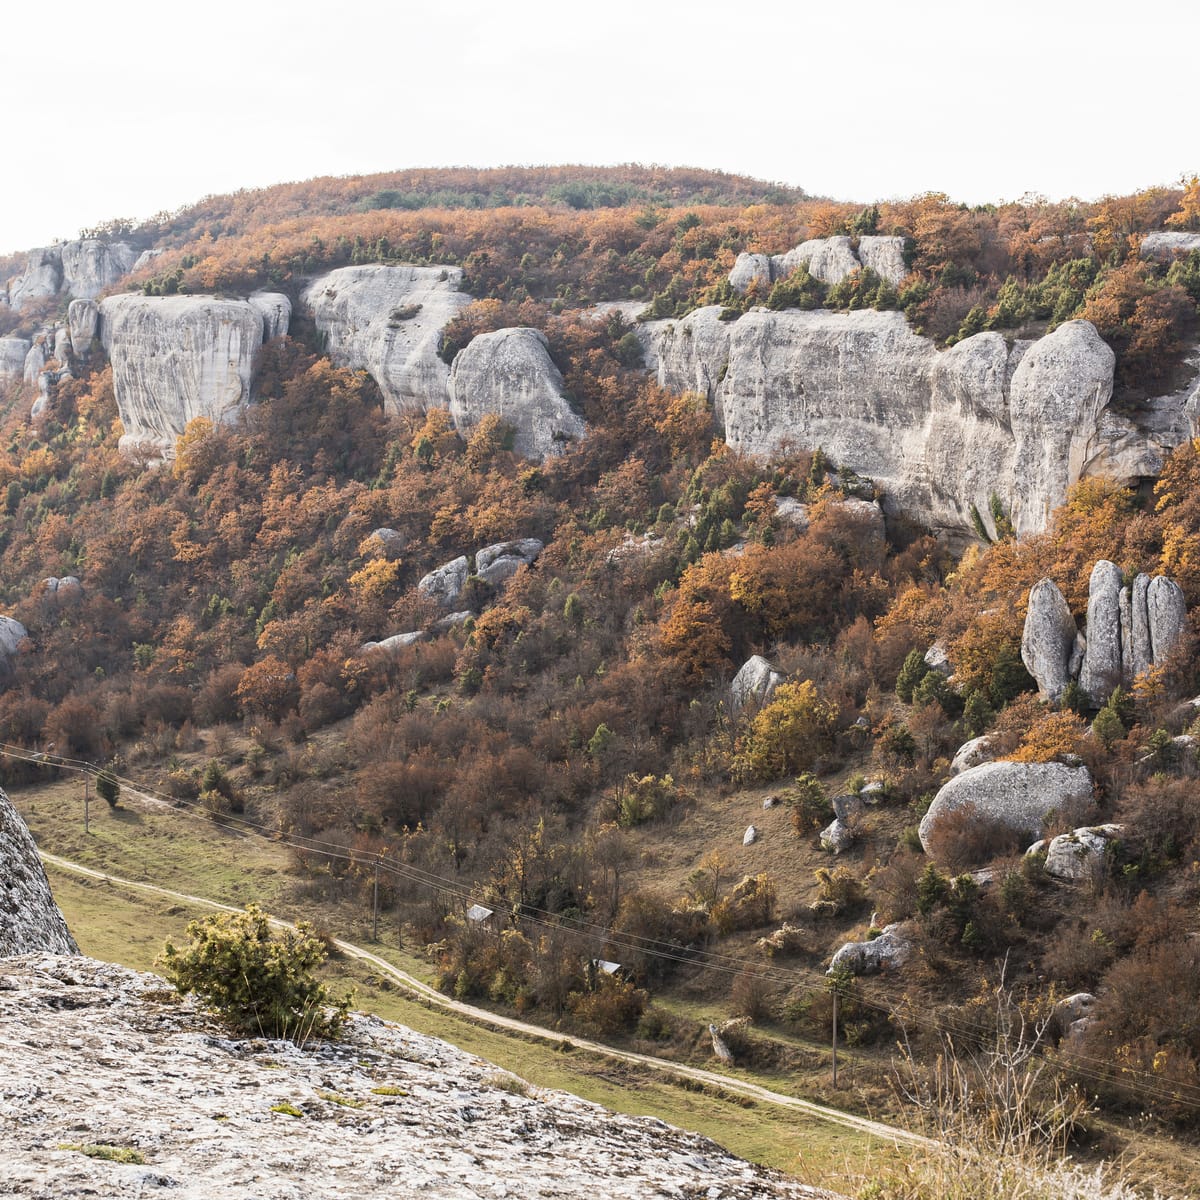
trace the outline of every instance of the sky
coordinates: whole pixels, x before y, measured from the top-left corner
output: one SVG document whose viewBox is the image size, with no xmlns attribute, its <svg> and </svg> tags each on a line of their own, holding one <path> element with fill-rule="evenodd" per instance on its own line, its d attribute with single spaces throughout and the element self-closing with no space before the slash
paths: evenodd
<svg viewBox="0 0 1200 1200">
<path fill-rule="evenodd" d="M 0 69 L 8 100 L 9 162 L 0 191 L 0 253 L 46 244 L 115 217 L 145 218 L 213 194 L 293 180 L 427 166 L 637 162 L 718 169 L 802 187 L 811 194 L 864 201 L 939 191 L 972 205 L 1040 194 L 1052 199 L 1123 194 L 1200 172 L 1200 128 L 1193 56 L 1200 32 L 1200 6 L 1193 0 L 1142 0 L 1139 4 L 1053 0 L 814 3 L 809 0 L 490 0 L 207 0 L 200 6 L 141 0 L 61 0 L 49 9 L 27 2 L 6 14 Z"/>
</svg>

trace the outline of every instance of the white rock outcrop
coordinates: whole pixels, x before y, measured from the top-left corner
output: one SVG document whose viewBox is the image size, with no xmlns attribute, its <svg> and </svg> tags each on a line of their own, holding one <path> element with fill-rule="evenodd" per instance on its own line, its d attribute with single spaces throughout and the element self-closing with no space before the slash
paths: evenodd
<svg viewBox="0 0 1200 1200">
<path fill-rule="evenodd" d="M 492 544 L 475 552 L 475 563 L 476 573 L 482 575 L 500 560 L 506 558 L 514 558 L 525 565 L 534 562 L 544 549 L 544 542 L 535 538 L 522 538 Z"/>
<path fill-rule="evenodd" d="M 387 652 L 395 652 L 415 643 L 424 640 L 429 636 L 425 630 L 418 630 L 393 635 L 378 641 L 371 641 L 363 643 L 359 649 L 359 653 L 363 654 L 376 650 Z"/>
<path fill-rule="evenodd" d="M 450 609 L 460 596 L 470 572 L 468 559 L 464 554 L 426 574 L 417 584 L 418 592 L 437 603 L 444 609 Z"/>
<path fill-rule="evenodd" d="M 1051 702 L 1058 702 L 1071 677 L 1069 669 L 1078 631 L 1070 609 L 1058 586 L 1050 578 L 1043 578 L 1031 588 L 1021 645 L 1021 658 L 1026 668 L 1037 682 L 1040 695 Z"/>
<path fill-rule="evenodd" d="M 940 821 L 949 814 L 968 806 L 980 822 L 993 822 L 1032 838 L 1040 834 L 1044 820 L 1052 813 L 1067 819 L 1078 819 L 1087 815 L 1094 806 L 1092 777 L 1085 766 L 1074 767 L 1058 762 L 1040 763 L 988 762 L 965 771 L 951 779 L 940 789 L 919 825 L 919 836 L 926 853 L 933 854 L 933 838 Z"/>
<path fill-rule="evenodd" d="M 4 791 L 0 788 L 0 961 L 10 956 L 42 951 L 54 954 L 76 954 L 77 947 L 54 900 L 34 842 L 23 820 Z"/>
<path fill-rule="evenodd" d="M 900 312 L 751 311 L 734 322 L 720 321 L 720 307 L 698 308 L 680 321 L 651 322 L 640 331 L 659 385 L 673 392 L 695 391 L 709 398 L 731 447 L 758 456 L 770 456 L 789 443 L 804 448 L 821 447 L 834 461 L 874 480 L 884 491 L 887 507 L 960 537 L 971 535 L 974 513 L 989 523 L 991 496 L 997 495 L 1019 534 L 1040 531 L 1073 482 L 1089 471 L 1101 448 L 1101 417 L 1111 396 L 1114 355 L 1088 322 L 1068 321 L 1037 342 L 1009 345 L 998 333 L 980 333 L 943 352 L 911 330 Z"/>
<path fill-rule="evenodd" d="M 760 705 L 767 703 L 780 683 L 784 682 L 786 676 L 771 665 L 768 660 L 759 655 L 754 655 L 743 664 L 734 677 L 730 685 L 731 710 L 736 715 L 749 703 Z"/>
<path fill-rule="evenodd" d="M 843 235 L 808 240 L 781 255 L 743 253 L 739 255 L 728 278 L 731 287 L 742 295 L 754 285 L 764 298 L 772 283 L 786 278 L 804 263 L 813 277 L 827 284 L 839 283 L 855 271 L 866 267 L 895 287 L 909 274 L 904 259 L 904 237 L 866 235 L 857 241 L 857 251 L 851 238 Z"/>
<path fill-rule="evenodd" d="M 0 382 L 23 380 L 26 360 L 32 348 L 32 343 L 30 339 L 17 336 L 0 337 Z"/>
<path fill-rule="evenodd" d="M 73 299 L 68 308 L 68 326 L 73 353 L 78 357 L 82 357 L 90 348 L 99 331 L 99 307 L 93 299 Z"/>
<path fill-rule="evenodd" d="M 819 843 L 822 848 L 838 856 L 853 847 L 856 837 L 852 825 L 841 817 L 837 815 L 831 823 L 820 832 Z"/>
<path fill-rule="evenodd" d="M 1091 882 L 1102 874 L 1108 845 L 1120 836 L 1124 827 L 1118 824 L 1106 824 L 1101 826 L 1083 827 L 1056 836 L 1047 844 L 1043 841 L 1035 844 L 1027 853 L 1038 853 L 1044 848 L 1046 852 L 1045 872 L 1053 877 L 1074 882 Z"/>
<path fill-rule="evenodd" d="M 253 362 L 272 320 L 271 314 L 290 304 L 285 297 L 258 296 L 252 301 L 199 296 L 151 297 L 131 294 L 110 297 L 100 302 L 100 336 L 112 364 L 114 392 L 125 433 L 120 442 L 123 448 L 149 444 L 168 457 L 189 421 L 203 416 L 218 422 L 230 419 L 248 400 Z"/>
<path fill-rule="evenodd" d="M 176 1200 L 388 1197 L 403 1200 L 475 1197 L 556 1200 L 587 1196 L 634 1200 L 650 1197 L 718 1197 L 728 1200 L 837 1200 L 826 1193 L 735 1158 L 713 1142 L 651 1118 L 619 1115 L 565 1093 L 530 1086 L 508 1072 L 439 1040 L 374 1017 L 354 1015 L 341 1042 L 305 1044 L 234 1037 L 190 1003 L 163 1003 L 163 980 L 85 958 L 36 954 L 0 961 L 0 1193 L 15 1200 L 75 1196 L 170 1196 Z M 136 1152 L 142 1163 L 111 1161 L 64 1147 L 97 1142 Z"/>
<path fill-rule="evenodd" d="M 137 257 L 136 251 L 125 242 L 106 242 L 96 239 L 82 239 L 33 250 L 27 257 L 24 271 L 7 282 L 7 302 L 17 312 L 29 304 L 63 293 L 78 298 L 94 298 L 106 289 L 112 286 L 131 270 Z"/>
<path fill-rule="evenodd" d="M 536 329 L 517 327 L 478 335 L 455 357 L 450 374 L 450 413 L 456 427 L 465 438 L 485 414 L 495 414 L 514 429 L 513 450 L 522 456 L 540 461 L 558 454 L 586 434 L 586 423 L 570 408 L 561 374 L 551 358 L 545 335 Z"/>
<path fill-rule="evenodd" d="M 1157 231 L 1146 234 L 1141 240 L 1140 251 L 1142 257 L 1153 258 L 1170 258 L 1177 254 L 1200 250 L 1200 232 L 1168 231 Z"/>
<path fill-rule="evenodd" d="M 826 973 L 830 975 L 846 970 L 855 975 L 868 975 L 901 968 L 912 952 L 912 942 L 901 923 L 894 923 L 885 927 L 876 938 L 863 942 L 849 942 L 840 947 L 833 957 Z"/>
<path fill-rule="evenodd" d="M 22 623 L 9 616 L 0 616 L 0 659 L 6 659 L 16 654 L 22 644 L 28 637 L 28 632 Z"/>
<path fill-rule="evenodd" d="M 366 265 L 341 268 L 316 278 L 301 294 L 336 366 L 367 370 L 377 383 L 391 411 L 420 411 L 449 407 L 449 366 L 438 357 L 442 330 L 472 299 L 460 290 L 463 274 L 460 268 L 446 266 Z"/>
<path fill-rule="evenodd" d="M 955 776 L 991 760 L 991 739 L 986 735 L 982 735 L 969 740 L 958 748 L 950 764 L 949 775 Z"/>
</svg>

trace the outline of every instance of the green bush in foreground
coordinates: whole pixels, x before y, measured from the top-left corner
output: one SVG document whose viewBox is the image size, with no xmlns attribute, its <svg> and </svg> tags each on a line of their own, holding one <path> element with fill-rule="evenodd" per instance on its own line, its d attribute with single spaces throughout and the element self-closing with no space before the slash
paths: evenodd
<svg viewBox="0 0 1200 1200">
<path fill-rule="evenodd" d="M 244 913 L 220 913 L 190 923 L 187 928 L 189 944 L 180 950 L 168 941 L 158 963 L 180 993 L 195 992 L 239 1031 L 302 1042 L 311 1037 L 336 1037 L 347 1017 L 353 994 L 334 1000 L 314 975 L 327 956 L 326 946 L 314 935 L 311 926 L 303 922 L 274 936 L 266 912 L 252 903 Z"/>
</svg>

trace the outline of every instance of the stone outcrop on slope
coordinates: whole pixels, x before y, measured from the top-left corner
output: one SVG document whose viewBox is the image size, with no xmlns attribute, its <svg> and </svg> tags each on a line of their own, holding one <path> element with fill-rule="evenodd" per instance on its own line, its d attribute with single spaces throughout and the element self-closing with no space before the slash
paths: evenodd
<svg viewBox="0 0 1200 1200">
<path fill-rule="evenodd" d="M 15 336 L 0 338 L 0 383 L 23 380 L 26 360 L 32 348 L 31 339 Z"/>
<path fill-rule="evenodd" d="M 876 938 L 863 942 L 849 942 L 842 945 L 834 955 L 826 974 L 831 975 L 846 972 L 856 975 L 869 975 L 898 969 L 904 965 L 912 951 L 913 943 L 902 922 L 887 925 Z"/>
<path fill-rule="evenodd" d="M 1177 254 L 1187 253 L 1200 249 L 1200 232 L 1168 231 L 1157 231 L 1146 234 L 1141 240 L 1140 251 L 1143 258 L 1170 258 Z"/>
<path fill-rule="evenodd" d="M 839 283 L 857 269 L 868 268 L 895 287 L 909 272 L 904 260 L 904 238 L 893 236 L 868 236 L 858 239 L 857 248 L 849 236 L 839 235 L 808 240 L 783 254 L 770 256 L 758 253 L 740 253 L 728 278 L 731 287 L 742 295 L 753 286 L 764 296 L 772 283 L 786 278 L 804 263 L 813 277 L 827 284 Z"/>
<path fill-rule="evenodd" d="M 787 677 L 772 666 L 768 660 L 759 655 L 753 655 L 739 668 L 730 685 L 731 710 L 736 715 L 748 704 L 762 705 L 768 702 L 778 686 Z"/>
<path fill-rule="evenodd" d="M 1071 666 L 1078 636 L 1074 617 L 1058 586 L 1051 579 L 1045 578 L 1036 583 L 1030 592 L 1021 646 L 1022 662 L 1039 685 L 1039 694 L 1052 702 L 1057 702 L 1072 677 Z"/>
<path fill-rule="evenodd" d="M 0 958 L 42 951 L 54 954 L 75 954 L 77 947 L 54 900 L 34 842 L 25 824 L 4 791 L 0 788 Z"/>
<path fill-rule="evenodd" d="M 301 294 L 336 366 L 367 370 L 378 384 L 388 406 L 394 411 L 449 407 L 449 366 L 438 357 L 442 329 L 472 300 L 461 290 L 462 270 L 454 267 L 394 265 L 365 265 L 337 269 L 314 280 Z"/>
<path fill-rule="evenodd" d="M 125 433 L 121 440 L 122 449 L 148 444 L 168 456 L 189 421 L 199 416 L 218 421 L 229 419 L 248 399 L 254 358 L 268 333 L 277 335 L 283 312 L 290 312 L 290 302 L 282 295 L 264 294 L 245 300 L 198 296 L 151 297 L 129 294 L 106 298 L 99 305 L 99 334 L 112 364 L 114 392 Z"/>
<path fill-rule="evenodd" d="M 789 442 L 805 448 L 821 447 L 833 460 L 875 480 L 883 488 L 888 506 L 957 536 L 971 535 L 973 510 L 988 522 L 990 497 L 995 492 L 1020 534 L 1042 530 L 1049 513 L 1101 452 L 1101 419 L 1111 395 L 1114 356 L 1090 323 L 1072 320 L 1036 342 L 1009 345 L 998 333 L 980 333 L 943 352 L 911 330 L 902 314 L 893 312 L 769 311 L 755 308 L 734 322 L 720 321 L 721 308 L 710 305 L 678 321 L 649 322 L 640 332 L 659 384 L 671 392 L 698 391 L 710 398 L 731 447 L 756 455 L 770 455 Z"/>
<path fill-rule="evenodd" d="M 105 242 L 95 239 L 81 239 L 31 251 L 27 257 L 24 271 L 7 282 L 0 292 L 9 306 L 18 311 L 29 304 L 50 297 L 66 294 L 79 298 L 93 298 L 114 284 L 131 270 L 138 255 L 132 247 L 122 242 Z"/>
<path fill-rule="evenodd" d="M 480 334 L 456 355 L 450 373 L 450 413 L 456 427 L 465 439 L 485 414 L 496 414 L 514 429 L 513 450 L 525 457 L 540 460 L 562 453 L 568 444 L 586 435 L 586 425 L 569 405 L 562 376 L 550 357 L 546 337 L 537 329 L 518 327 Z"/>
<path fill-rule="evenodd" d="M 93 299 L 73 299 L 68 308 L 68 327 L 72 351 L 77 357 L 81 357 L 87 353 L 99 332 L 99 307 Z"/>
<path fill-rule="evenodd" d="M 975 819 L 999 824 L 1019 834 L 1035 837 L 1041 833 L 1042 824 L 1050 813 L 1069 819 L 1086 816 L 1094 805 L 1091 775 L 1085 766 L 1073 767 L 1057 762 L 1041 763 L 989 762 L 969 769 L 951 779 L 940 789 L 919 825 L 919 836 L 925 852 L 932 855 L 938 824 L 950 814 L 969 805 Z"/>
<path fill-rule="evenodd" d="M 376 1017 L 354 1015 L 340 1042 L 294 1043 L 235 1038 L 189 1003 L 162 1003 L 163 980 L 85 958 L 37 954 L 0 962 L 0 1155 L 0 1193 L 13 1197 L 168 1195 L 179 1200 L 208 1200 L 212 1197 L 439 1198 L 478 1196 L 549 1200 L 719 1196 L 725 1200 L 837 1200 L 824 1192 L 735 1158 L 713 1142 L 651 1118 L 619 1115 L 565 1093 L 532 1087 L 480 1058 Z M 143 1164 L 108 1161 L 62 1147 L 100 1143 L 137 1152 Z"/>
</svg>

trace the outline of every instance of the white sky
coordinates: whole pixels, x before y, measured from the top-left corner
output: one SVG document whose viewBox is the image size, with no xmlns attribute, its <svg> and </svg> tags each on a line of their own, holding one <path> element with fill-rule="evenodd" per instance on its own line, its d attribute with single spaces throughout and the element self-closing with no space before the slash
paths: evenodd
<svg viewBox="0 0 1200 1200">
<path fill-rule="evenodd" d="M 556 0 L 201 0 L 63 0 L 5 13 L 0 68 L 7 100 L 9 156 L 0 195 L 0 253 L 40 245 L 116 216 L 142 218 L 216 193 L 298 179 L 425 166 L 636 162 L 709 167 L 801 186 L 811 193 L 865 201 L 937 190 L 973 204 L 1041 193 L 1053 198 L 1125 193 L 1200 171 L 1200 105 L 1194 54 L 1200 38 L 1200 5 L 1194 0 L 1089 1 L 848 0 Z"/>
</svg>

